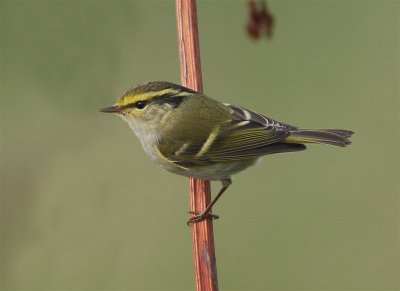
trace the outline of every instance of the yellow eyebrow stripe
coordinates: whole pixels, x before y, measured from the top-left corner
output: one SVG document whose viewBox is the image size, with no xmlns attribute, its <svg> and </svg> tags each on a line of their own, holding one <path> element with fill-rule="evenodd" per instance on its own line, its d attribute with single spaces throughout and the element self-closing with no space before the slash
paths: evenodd
<svg viewBox="0 0 400 291">
<path fill-rule="evenodd" d="M 161 96 L 165 94 L 176 94 L 180 92 L 176 90 L 167 89 L 163 89 L 165 90 L 156 91 L 152 91 L 134 95 L 127 95 L 120 98 L 114 105 L 117 106 L 122 106 L 133 103 L 140 100 L 148 100 L 154 97 Z"/>
</svg>

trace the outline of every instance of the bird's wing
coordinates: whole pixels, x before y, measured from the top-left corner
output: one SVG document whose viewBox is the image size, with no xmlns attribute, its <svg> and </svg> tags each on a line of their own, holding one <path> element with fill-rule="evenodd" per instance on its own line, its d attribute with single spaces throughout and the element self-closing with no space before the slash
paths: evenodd
<svg viewBox="0 0 400 291">
<path fill-rule="evenodd" d="M 183 145 L 175 154 L 173 158 L 174 162 L 183 166 L 188 165 L 197 165 L 249 159 L 256 158 L 262 155 L 283 152 L 301 150 L 305 148 L 303 145 L 293 144 L 287 144 L 282 142 L 296 127 L 281 123 L 251 111 L 232 105 L 226 104 L 232 111 L 232 118 L 223 124 L 214 127 L 206 138 L 195 143 L 187 144 Z"/>
<path fill-rule="evenodd" d="M 277 121 L 273 119 L 252 111 L 235 105 L 229 104 L 224 104 L 227 106 L 234 112 L 233 117 L 240 120 L 249 121 L 253 124 L 263 125 L 262 126 L 279 130 L 284 130 L 288 131 L 297 129 L 297 127 Z"/>
</svg>

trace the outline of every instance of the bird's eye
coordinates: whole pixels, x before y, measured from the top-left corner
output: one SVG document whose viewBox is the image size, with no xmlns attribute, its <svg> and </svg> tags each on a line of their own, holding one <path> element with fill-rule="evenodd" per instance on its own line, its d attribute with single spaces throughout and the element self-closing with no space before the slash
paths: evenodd
<svg viewBox="0 0 400 291">
<path fill-rule="evenodd" d="M 134 107 L 138 109 L 142 109 L 146 107 L 147 103 L 147 101 L 141 100 L 139 101 L 138 101 L 134 103 Z"/>
</svg>

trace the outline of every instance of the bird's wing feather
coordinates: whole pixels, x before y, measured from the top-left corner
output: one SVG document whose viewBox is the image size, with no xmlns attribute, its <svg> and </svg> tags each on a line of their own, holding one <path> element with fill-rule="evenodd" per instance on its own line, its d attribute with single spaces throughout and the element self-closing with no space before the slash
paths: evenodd
<svg viewBox="0 0 400 291">
<path fill-rule="evenodd" d="M 232 111 L 232 118 L 220 126 L 216 126 L 206 138 L 195 143 L 187 144 L 175 152 L 173 159 L 177 164 L 209 164 L 215 162 L 220 162 L 250 159 L 258 157 L 266 154 L 300 150 L 306 147 L 295 144 L 288 145 L 281 142 L 290 134 L 290 130 L 296 129 L 295 127 L 281 123 L 251 111 L 232 105 L 226 104 Z"/>
<path fill-rule="evenodd" d="M 227 106 L 235 113 L 233 113 L 234 118 L 251 121 L 253 123 L 254 123 L 268 127 L 285 130 L 295 130 L 298 128 L 297 127 L 277 121 L 271 118 L 255 112 L 235 105 L 229 104 L 224 104 Z"/>
</svg>

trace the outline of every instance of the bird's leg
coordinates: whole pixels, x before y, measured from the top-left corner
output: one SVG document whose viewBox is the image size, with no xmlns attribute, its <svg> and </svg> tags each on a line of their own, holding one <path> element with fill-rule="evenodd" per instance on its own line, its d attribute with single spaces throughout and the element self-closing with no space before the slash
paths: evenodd
<svg viewBox="0 0 400 291">
<path fill-rule="evenodd" d="M 230 178 L 226 179 L 221 180 L 222 186 L 222 187 L 216 196 L 203 212 L 200 213 L 193 211 L 188 212 L 192 214 L 197 214 L 188 219 L 187 223 L 188 225 L 191 223 L 199 222 L 208 218 L 216 219 L 220 217 L 219 216 L 209 213 L 212 208 L 218 200 L 222 195 L 228 188 L 232 183 L 232 181 Z"/>
</svg>

